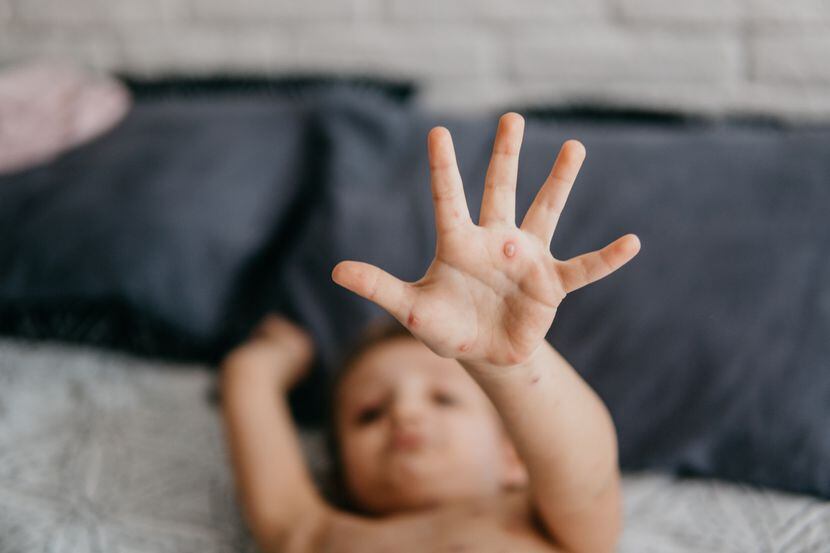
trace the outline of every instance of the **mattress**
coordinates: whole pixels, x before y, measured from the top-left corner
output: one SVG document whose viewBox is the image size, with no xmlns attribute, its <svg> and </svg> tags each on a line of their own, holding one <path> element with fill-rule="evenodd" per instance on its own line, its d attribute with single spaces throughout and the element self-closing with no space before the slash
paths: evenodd
<svg viewBox="0 0 830 553">
<path fill-rule="evenodd" d="M 160 362 L 94 348 L 0 339 L 0 553 L 59 552 L 63 553 L 132 552 L 220 553 L 255 551 L 237 507 L 225 451 L 219 413 L 212 399 L 215 371 L 203 365 Z M 830 501 L 712 480 L 683 478 L 652 473 L 624 474 L 625 530 L 619 551 L 635 553 L 744 552 L 830 552 Z M 317 431 L 302 431 L 305 450 L 317 474 L 325 470 L 326 460 Z"/>
</svg>

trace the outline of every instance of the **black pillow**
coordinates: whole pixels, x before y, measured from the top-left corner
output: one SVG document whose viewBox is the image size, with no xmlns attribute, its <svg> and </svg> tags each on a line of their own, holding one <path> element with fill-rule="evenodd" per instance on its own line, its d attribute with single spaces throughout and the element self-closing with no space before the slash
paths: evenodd
<svg viewBox="0 0 830 553">
<path fill-rule="evenodd" d="M 575 136 L 587 145 L 588 157 L 557 230 L 551 251 L 562 259 L 602 246 L 626 232 L 638 233 L 644 245 L 637 259 L 610 277 L 565 298 L 548 337 L 607 402 L 618 428 L 622 466 L 628 469 L 655 468 L 687 474 L 714 476 L 830 497 L 830 243 L 830 128 L 784 128 L 746 124 L 544 122 L 529 120 L 521 160 L 517 208 L 520 219 L 546 175 L 562 141 Z M 343 258 L 373 262 L 404 279 L 418 279 L 430 262 L 435 247 L 424 136 L 433 124 L 446 124 L 453 133 L 471 212 L 476 216 L 497 118 L 442 119 L 386 102 L 339 98 L 318 115 L 321 132 L 332 145 L 325 194 L 274 281 L 274 293 L 287 294 L 293 310 L 314 333 L 330 370 L 335 370 L 339 351 L 379 309 L 331 283 L 331 268 Z"/>
<path fill-rule="evenodd" d="M 41 167 L 0 178 L 0 332 L 39 338 L 55 338 L 121 348 L 143 354 L 214 362 L 232 344 L 241 339 L 267 309 L 282 309 L 279 297 L 272 305 L 262 301 L 262 264 L 273 267 L 301 227 L 321 185 L 327 151 L 312 120 L 317 105 L 327 97 L 345 93 L 406 103 L 415 89 L 410 83 L 367 78 L 342 78 L 307 75 L 269 79 L 236 77 L 126 79 L 136 103 L 127 118 L 114 131 Z"/>
<path fill-rule="evenodd" d="M 78 340 L 128 348 L 141 353 L 202 358 L 216 349 L 216 337 L 238 305 L 236 300 L 247 263 L 270 244 L 299 197 L 303 181 L 312 170 L 306 106 L 296 99 L 225 97 L 221 98 L 160 98 L 138 102 L 124 121 L 110 133 L 45 165 L 0 179 L 0 330 L 24 335 Z"/>
</svg>

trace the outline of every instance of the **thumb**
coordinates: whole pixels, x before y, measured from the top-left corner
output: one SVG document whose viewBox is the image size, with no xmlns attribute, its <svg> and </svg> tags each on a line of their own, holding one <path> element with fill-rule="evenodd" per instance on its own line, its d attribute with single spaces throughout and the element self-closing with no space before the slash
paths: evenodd
<svg viewBox="0 0 830 553">
<path fill-rule="evenodd" d="M 351 261 L 342 261 L 335 266 L 332 272 L 332 278 L 335 283 L 375 303 L 387 311 L 400 321 L 406 320 L 407 315 L 413 302 L 413 290 L 409 284 L 400 280 L 379 268 L 367 263 Z"/>
</svg>

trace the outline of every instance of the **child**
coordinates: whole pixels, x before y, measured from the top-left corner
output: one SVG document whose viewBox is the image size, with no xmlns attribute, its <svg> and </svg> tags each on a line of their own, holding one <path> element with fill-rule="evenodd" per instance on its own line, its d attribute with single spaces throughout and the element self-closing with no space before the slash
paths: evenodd
<svg viewBox="0 0 830 553">
<path fill-rule="evenodd" d="M 548 251 L 555 226 L 586 152 L 578 141 L 565 141 L 550 173 L 518 229 L 514 222 L 515 185 L 524 120 L 512 112 L 501 117 L 488 170 L 478 226 L 471 222 L 450 136 L 440 127 L 429 132 L 428 145 L 438 238 L 435 259 L 421 280 L 406 284 L 374 266 L 351 261 L 340 262 L 333 270 L 334 281 L 384 308 L 407 329 L 369 342 L 345 367 L 333 398 L 338 467 L 352 510 L 330 506 L 316 490 L 304 464 L 284 395 L 303 374 L 312 358 L 312 344 L 302 331 L 281 318 L 267 317 L 253 338 L 229 354 L 223 364 L 224 415 L 237 484 L 249 526 L 262 550 L 287 553 L 348 552 L 605 552 L 614 550 L 621 528 L 621 502 L 614 426 L 603 402 L 544 338 L 564 295 L 610 274 L 635 256 L 640 246 L 637 236 L 626 235 L 602 249 L 560 262 Z"/>
</svg>

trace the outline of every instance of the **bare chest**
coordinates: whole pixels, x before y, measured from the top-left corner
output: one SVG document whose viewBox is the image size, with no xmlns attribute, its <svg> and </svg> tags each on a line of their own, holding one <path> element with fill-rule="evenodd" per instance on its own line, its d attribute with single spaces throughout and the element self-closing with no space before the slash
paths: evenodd
<svg viewBox="0 0 830 553">
<path fill-rule="evenodd" d="M 319 553 L 437 553 L 441 552 L 494 553 L 549 553 L 558 551 L 552 543 L 544 537 L 534 525 L 527 510 L 515 505 L 497 508 L 484 504 L 479 504 L 440 510 L 424 514 L 409 515 L 371 522 L 357 519 L 339 520 L 332 524 L 322 542 Z"/>
</svg>

